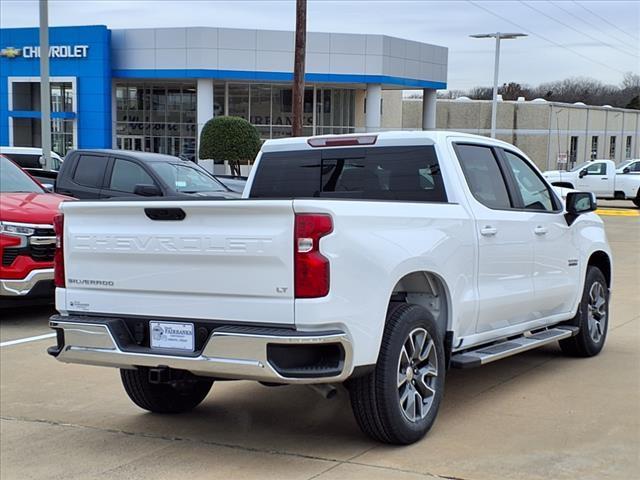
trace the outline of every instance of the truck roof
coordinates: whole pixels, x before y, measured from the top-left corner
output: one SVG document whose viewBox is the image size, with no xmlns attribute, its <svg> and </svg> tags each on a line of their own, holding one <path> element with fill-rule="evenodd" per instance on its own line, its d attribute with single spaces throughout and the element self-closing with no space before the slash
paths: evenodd
<svg viewBox="0 0 640 480">
<path fill-rule="evenodd" d="M 188 160 L 184 160 L 178 157 L 170 155 L 156 153 L 136 151 L 113 149 L 77 149 L 69 152 L 69 154 L 82 153 L 82 154 L 95 153 L 107 154 L 112 155 L 116 155 L 121 158 L 125 158 L 136 159 L 147 163 L 152 162 L 188 162 Z"/>
<path fill-rule="evenodd" d="M 449 130 L 432 130 L 424 131 L 420 130 L 401 131 L 366 132 L 350 134 L 332 135 L 324 135 L 308 137 L 291 137 L 276 139 L 266 140 L 262 147 L 262 152 L 308 149 L 315 148 L 310 145 L 309 141 L 315 139 L 343 139 L 363 137 L 376 137 L 374 146 L 399 146 L 409 144 L 422 144 L 431 145 L 443 140 L 448 137 L 453 136 L 467 138 L 470 140 L 480 140 L 485 141 L 490 140 L 496 144 L 500 144 L 512 148 L 513 146 L 505 142 L 483 136 Z M 367 144 L 353 145 L 354 146 L 367 146 Z"/>
</svg>

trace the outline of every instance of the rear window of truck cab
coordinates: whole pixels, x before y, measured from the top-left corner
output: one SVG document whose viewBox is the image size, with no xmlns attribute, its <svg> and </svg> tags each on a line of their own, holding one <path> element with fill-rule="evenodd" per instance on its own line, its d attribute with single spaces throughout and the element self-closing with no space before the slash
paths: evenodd
<svg viewBox="0 0 640 480">
<path fill-rule="evenodd" d="M 448 202 L 435 150 L 432 146 L 407 146 L 397 147 L 330 148 L 287 152 L 264 152 L 257 169 L 250 194 L 250 198 L 318 198 L 432 202 Z"/>
</svg>

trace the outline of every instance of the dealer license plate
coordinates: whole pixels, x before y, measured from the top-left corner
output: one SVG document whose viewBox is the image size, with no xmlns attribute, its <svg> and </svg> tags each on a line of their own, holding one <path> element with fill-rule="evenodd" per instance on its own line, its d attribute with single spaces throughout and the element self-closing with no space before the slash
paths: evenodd
<svg viewBox="0 0 640 480">
<path fill-rule="evenodd" d="M 174 349 L 189 351 L 194 352 L 194 325 L 191 323 L 182 323 L 164 322 L 150 321 L 150 328 L 151 348 Z"/>
</svg>

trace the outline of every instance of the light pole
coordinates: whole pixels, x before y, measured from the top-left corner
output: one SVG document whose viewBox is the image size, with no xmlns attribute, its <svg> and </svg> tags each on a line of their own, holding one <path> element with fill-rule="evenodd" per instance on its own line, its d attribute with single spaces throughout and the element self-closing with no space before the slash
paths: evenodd
<svg viewBox="0 0 640 480">
<path fill-rule="evenodd" d="M 528 34 L 520 33 L 503 33 L 498 32 L 494 33 L 469 35 L 473 38 L 495 38 L 496 42 L 495 52 L 494 71 L 493 97 L 492 100 L 491 127 L 491 138 L 495 138 L 496 134 L 497 99 L 499 66 L 500 46 L 500 41 L 503 39 L 514 39 L 520 37 L 526 37 Z"/>
<path fill-rule="evenodd" d="M 39 0 L 39 21 L 40 57 L 40 86 L 41 108 L 41 136 L 42 156 L 44 160 L 44 169 L 49 171 L 52 170 L 51 152 L 51 135 L 50 92 L 49 69 L 49 45 L 48 22 L 48 0 Z"/>
</svg>

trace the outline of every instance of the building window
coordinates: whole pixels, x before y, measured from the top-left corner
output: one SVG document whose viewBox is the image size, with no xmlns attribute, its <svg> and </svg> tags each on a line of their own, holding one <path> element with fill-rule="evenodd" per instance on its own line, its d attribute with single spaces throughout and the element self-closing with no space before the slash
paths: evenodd
<svg viewBox="0 0 640 480">
<path fill-rule="evenodd" d="M 592 136 L 591 139 L 591 151 L 590 158 L 591 160 L 595 160 L 597 158 L 598 154 L 598 136 Z"/>
<path fill-rule="evenodd" d="M 576 136 L 571 136 L 570 139 L 570 145 L 569 160 L 571 164 L 571 165 L 575 165 L 577 159 L 578 141 L 578 137 Z"/>
<path fill-rule="evenodd" d="M 41 112 L 40 82 L 28 82 L 16 81 L 11 83 L 11 105 L 13 111 Z M 41 147 L 41 120 L 37 118 L 27 118 L 13 117 L 13 146 Z M 73 148 L 74 142 L 73 132 L 75 119 L 71 118 L 51 118 L 51 142 L 52 151 L 64 157 L 69 149 Z M 51 97 L 51 113 L 74 113 L 74 91 L 72 82 L 60 82 L 54 81 L 50 83 Z"/>
<path fill-rule="evenodd" d="M 632 136 L 628 136 L 626 137 L 625 154 L 625 159 L 631 159 L 632 157 Z"/>
<path fill-rule="evenodd" d="M 616 154 L 616 136 L 611 136 L 610 138 L 609 151 L 609 159 L 614 160 L 615 160 Z"/>
<path fill-rule="evenodd" d="M 168 154 L 195 161 L 197 128 L 196 123 L 197 109 L 196 105 L 197 95 L 195 83 L 153 82 L 129 82 L 116 84 L 116 127 L 117 149 L 136 150 Z"/>
<path fill-rule="evenodd" d="M 247 119 L 259 130 L 261 139 L 287 137 L 291 135 L 292 113 L 292 90 L 290 85 L 265 84 L 257 83 L 246 84 L 230 83 L 226 86 L 228 90 L 228 115 L 239 116 Z M 355 131 L 355 94 L 353 90 L 316 87 L 315 110 L 315 134 L 344 133 L 351 133 Z M 305 90 L 303 114 L 303 135 L 314 135 L 314 88 L 308 86 Z M 224 115 L 225 89 L 224 84 L 214 84 L 214 116 Z"/>
<path fill-rule="evenodd" d="M 51 146 L 52 150 L 62 156 L 66 155 L 67 151 L 73 148 L 73 120 L 59 119 L 55 118 L 51 120 L 51 128 L 52 142 Z"/>
<path fill-rule="evenodd" d="M 249 114 L 250 90 L 248 84 L 229 84 L 228 89 L 228 107 L 229 111 L 227 115 L 231 116 L 240 117 L 249 120 Z"/>
</svg>

